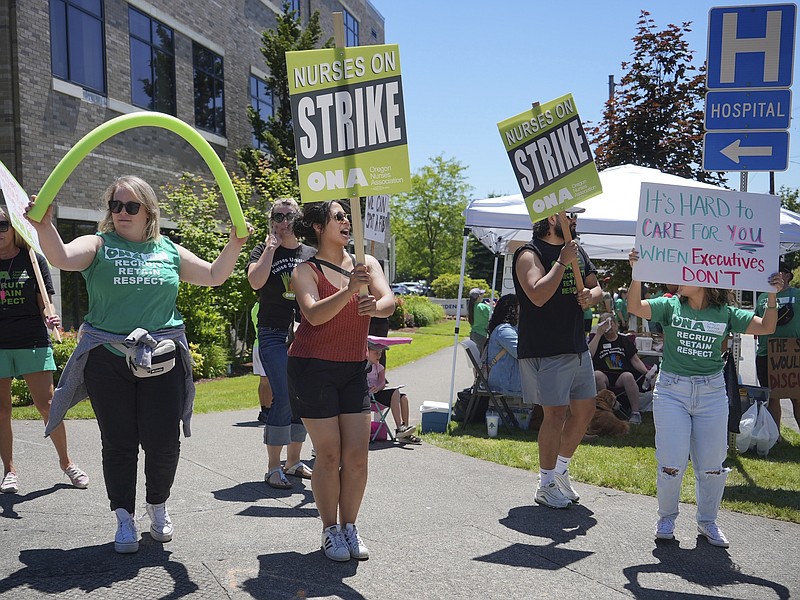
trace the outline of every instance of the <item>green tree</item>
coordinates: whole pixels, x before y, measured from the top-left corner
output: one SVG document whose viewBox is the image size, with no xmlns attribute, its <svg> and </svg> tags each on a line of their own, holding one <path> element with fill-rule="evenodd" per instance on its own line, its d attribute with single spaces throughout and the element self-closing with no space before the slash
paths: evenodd
<svg viewBox="0 0 800 600">
<path fill-rule="evenodd" d="M 724 173 L 705 172 L 701 169 L 705 82 L 705 67 L 693 65 L 694 53 L 684 36 L 691 31 L 690 22 L 684 22 L 680 26 L 672 24 L 659 31 L 649 12 L 642 10 L 637 25 L 637 34 L 632 38 L 634 49 L 631 62 L 622 62 L 623 76 L 612 97 L 606 102 L 602 122 L 597 126 L 589 129 L 590 142 L 595 145 L 595 161 L 600 169 L 629 163 L 654 168 L 674 175 L 714 184 L 724 184 Z"/>
<path fill-rule="evenodd" d="M 319 12 L 311 13 L 306 28 L 302 27 L 288 2 L 283 2 L 283 13 L 278 15 L 276 29 L 264 31 L 262 35 L 263 45 L 261 49 L 269 74 L 266 82 L 273 95 L 274 115 L 264 121 L 252 107 L 248 107 L 248 118 L 253 129 L 253 135 L 264 150 L 249 147 L 240 149 L 237 153 L 239 164 L 251 184 L 260 194 L 259 177 L 265 168 L 289 169 L 293 183 L 297 181 L 294 139 L 288 78 L 285 56 L 287 52 L 316 49 L 322 34 Z M 325 43 L 324 47 L 332 47 L 332 38 Z"/>
<path fill-rule="evenodd" d="M 471 187 L 465 180 L 465 167 L 455 159 L 446 159 L 440 155 L 430 159 L 429 163 L 412 175 L 410 192 L 393 197 L 390 213 L 391 227 L 397 239 L 397 272 L 399 277 L 411 279 L 425 278 L 429 283 L 441 273 L 459 271 L 461 250 L 465 220 L 463 214 Z"/>
</svg>

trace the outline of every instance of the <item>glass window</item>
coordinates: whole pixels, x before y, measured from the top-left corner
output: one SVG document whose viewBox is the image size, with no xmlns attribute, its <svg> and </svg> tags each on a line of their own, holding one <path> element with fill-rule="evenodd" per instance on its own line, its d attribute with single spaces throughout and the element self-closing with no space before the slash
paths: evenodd
<svg viewBox="0 0 800 600">
<path fill-rule="evenodd" d="M 346 10 L 343 9 L 345 34 L 345 45 L 350 47 L 359 45 L 359 24 L 355 17 Z"/>
<path fill-rule="evenodd" d="M 131 70 L 131 102 L 136 106 L 176 116 L 175 83 L 175 61 L 172 29 L 130 6 L 129 17 Z"/>
<path fill-rule="evenodd" d="M 80 272 L 61 270 L 61 311 L 62 323 L 65 330 L 77 330 L 81 325 L 89 307 L 85 281 Z M 58 219 L 57 228 L 63 240 L 67 243 L 82 235 L 93 235 L 97 230 L 96 223 Z"/>
<path fill-rule="evenodd" d="M 300 19 L 300 0 L 290 0 L 289 4 L 290 6 L 290 10 L 295 12 L 295 19 L 299 21 Z"/>
<path fill-rule="evenodd" d="M 51 49 L 51 65 L 54 76 L 102 94 L 106 93 L 104 34 L 102 4 L 101 0 L 50 0 Z"/>
<path fill-rule="evenodd" d="M 193 48 L 194 80 L 195 112 L 195 125 L 199 128 L 225 137 L 224 92 L 224 81 L 223 58 L 210 50 L 194 43 Z"/>
<path fill-rule="evenodd" d="M 273 94 L 265 81 L 254 75 L 250 75 L 250 98 L 252 107 L 263 121 L 267 122 L 270 116 L 274 116 Z M 264 145 L 259 143 L 257 139 L 253 135 L 253 148 L 263 149 Z"/>
</svg>

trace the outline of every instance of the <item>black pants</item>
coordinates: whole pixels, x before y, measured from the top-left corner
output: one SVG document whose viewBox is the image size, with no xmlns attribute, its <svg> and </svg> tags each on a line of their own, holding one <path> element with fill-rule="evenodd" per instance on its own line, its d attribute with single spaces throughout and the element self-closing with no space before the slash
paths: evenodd
<svg viewBox="0 0 800 600">
<path fill-rule="evenodd" d="M 140 444 L 145 455 L 146 502 L 159 505 L 168 499 L 174 479 L 180 454 L 180 422 L 184 401 L 184 368 L 179 356 L 172 371 L 156 377 L 138 379 L 128 369 L 125 359 L 100 346 L 90 351 L 85 371 L 85 380 L 91 403 L 96 415 L 101 434 L 103 471 L 111 510 L 123 508 L 132 514 L 135 510 L 138 453 Z"/>
</svg>

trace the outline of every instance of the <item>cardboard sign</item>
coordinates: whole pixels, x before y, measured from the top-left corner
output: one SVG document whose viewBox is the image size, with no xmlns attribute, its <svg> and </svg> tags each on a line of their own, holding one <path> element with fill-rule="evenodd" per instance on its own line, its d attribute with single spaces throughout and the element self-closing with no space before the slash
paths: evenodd
<svg viewBox="0 0 800 600">
<path fill-rule="evenodd" d="M 800 398 L 800 338 L 768 338 L 768 375 L 772 398 Z"/>
<path fill-rule="evenodd" d="M 498 128 L 533 223 L 577 204 L 602 192 L 601 184 L 589 144 L 571 94 L 561 97 L 498 123 Z"/>
<path fill-rule="evenodd" d="M 707 287 L 769 291 L 768 277 L 778 268 L 779 254 L 780 200 L 775 196 L 693 187 L 666 185 L 644 182 L 641 187 L 635 246 L 639 253 L 639 258 L 634 267 L 633 276 L 636 280 Z"/>
<path fill-rule="evenodd" d="M 0 186 L 8 211 L 8 216 L 13 227 L 37 253 L 43 254 L 40 248 L 37 233 L 24 217 L 25 213 L 25 208 L 30 200 L 29 196 L 2 162 L 0 160 Z"/>
<path fill-rule="evenodd" d="M 381 195 L 377 196 L 367 196 L 366 203 L 364 225 L 364 238 L 370 240 L 381 243 L 385 243 L 386 231 L 388 227 L 389 217 L 389 201 L 390 197 L 387 195 Z"/>
<path fill-rule="evenodd" d="M 411 190 L 411 183 L 398 45 L 377 45 L 290 52 L 286 54 L 301 198 L 303 202 L 331 200 L 350 197 L 400 193 Z"/>
</svg>

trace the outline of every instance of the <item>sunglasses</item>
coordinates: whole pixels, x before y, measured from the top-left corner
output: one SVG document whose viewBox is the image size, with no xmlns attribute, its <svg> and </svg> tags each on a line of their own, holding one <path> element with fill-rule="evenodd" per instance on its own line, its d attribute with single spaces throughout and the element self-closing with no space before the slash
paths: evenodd
<svg viewBox="0 0 800 600">
<path fill-rule="evenodd" d="M 0 232 L 5 232 L 9 231 L 10 225 L 9 221 L 0 221 Z"/>
<path fill-rule="evenodd" d="M 271 216 L 271 220 L 277 223 L 281 223 L 285 221 L 294 221 L 298 217 L 298 213 L 294 212 L 288 213 L 275 213 Z"/>
<path fill-rule="evenodd" d="M 338 212 L 333 215 L 336 221 L 339 222 L 350 221 L 351 217 L 351 215 L 347 213 L 342 212 Z"/>
<path fill-rule="evenodd" d="M 141 207 L 141 203 L 133 201 L 130 201 L 126 203 L 116 200 L 109 200 L 108 205 L 109 209 L 112 213 L 117 214 L 121 213 L 124 206 L 126 213 L 132 216 L 138 214 Z"/>
<path fill-rule="evenodd" d="M 572 212 L 568 212 L 567 214 L 566 212 L 567 217 L 571 220 L 575 220 L 578 218 L 579 214 L 579 213 Z"/>
</svg>

